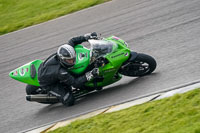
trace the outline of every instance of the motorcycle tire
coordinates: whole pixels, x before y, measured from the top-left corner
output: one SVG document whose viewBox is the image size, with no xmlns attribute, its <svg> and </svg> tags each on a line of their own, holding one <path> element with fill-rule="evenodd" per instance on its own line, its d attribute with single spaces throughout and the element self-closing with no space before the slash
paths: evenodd
<svg viewBox="0 0 200 133">
<path fill-rule="evenodd" d="M 28 85 L 26 87 L 26 94 L 29 95 L 33 95 L 38 94 L 37 90 L 40 88 L 38 86 Z"/>
<path fill-rule="evenodd" d="M 132 61 L 126 62 L 126 64 L 125 64 L 120 68 L 119 73 L 123 74 L 122 75 L 134 77 L 138 77 L 147 75 L 152 73 L 156 68 L 157 64 L 154 58 L 148 55 L 140 53 L 138 53 L 137 57 Z"/>
</svg>

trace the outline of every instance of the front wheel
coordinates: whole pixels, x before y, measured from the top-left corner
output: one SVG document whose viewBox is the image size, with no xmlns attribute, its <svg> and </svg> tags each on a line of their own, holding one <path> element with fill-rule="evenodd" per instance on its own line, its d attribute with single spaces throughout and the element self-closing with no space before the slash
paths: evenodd
<svg viewBox="0 0 200 133">
<path fill-rule="evenodd" d="M 150 56 L 145 54 L 139 53 L 136 58 L 132 61 L 130 61 L 125 64 L 120 68 L 119 73 L 120 73 L 126 76 L 131 76 L 135 77 L 144 76 L 152 73 L 155 69 L 157 65 L 157 64 L 154 58 Z"/>
</svg>

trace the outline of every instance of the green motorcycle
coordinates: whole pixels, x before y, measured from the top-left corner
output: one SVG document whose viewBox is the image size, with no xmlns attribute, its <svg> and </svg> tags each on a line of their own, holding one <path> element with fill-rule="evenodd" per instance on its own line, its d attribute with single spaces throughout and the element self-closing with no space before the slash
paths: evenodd
<svg viewBox="0 0 200 133">
<path fill-rule="evenodd" d="M 112 84 L 118 81 L 122 78 L 122 75 L 134 77 L 138 77 L 147 75 L 152 73 L 155 69 L 157 64 L 154 58 L 148 55 L 140 53 L 135 52 L 130 50 L 127 43 L 123 40 L 115 36 L 110 37 L 106 38 L 97 37 L 99 38 L 87 40 L 92 47 L 89 49 L 81 45 L 75 45 L 76 57 L 76 64 L 68 70 L 72 75 L 77 76 L 83 75 L 94 68 L 99 68 L 99 76 L 90 81 L 85 83 L 81 88 L 72 88 L 73 96 L 77 99 L 84 95 L 89 93 L 92 91 L 99 91 L 104 87 L 108 85 Z M 59 102 L 58 98 L 54 95 L 48 92 L 43 91 L 39 84 L 37 76 L 39 65 L 44 61 L 40 60 L 35 60 L 28 63 L 10 72 L 9 75 L 12 78 L 21 82 L 28 84 L 28 87 L 26 87 L 26 92 L 27 94 L 26 99 L 29 101 L 33 101 L 41 103 L 51 104 Z"/>
</svg>

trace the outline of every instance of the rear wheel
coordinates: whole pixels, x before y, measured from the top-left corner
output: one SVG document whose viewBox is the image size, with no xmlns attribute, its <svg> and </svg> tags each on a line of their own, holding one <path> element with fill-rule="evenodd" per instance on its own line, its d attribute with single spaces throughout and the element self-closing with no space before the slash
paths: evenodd
<svg viewBox="0 0 200 133">
<path fill-rule="evenodd" d="M 139 53 L 136 58 L 135 60 L 128 62 L 121 67 L 119 71 L 119 73 L 120 73 L 126 76 L 135 76 L 133 77 L 144 76 L 150 74 L 154 71 L 157 65 L 157 64 L 154 58 L 150 56 L 145 54 Z"/>
<path fill-rule="evenodd" d="M 27 85 L 26 88 L 26 93 L 27 95 L 31 95 L 40 94 L 36 91 L 41 87 L 32 85 Z"/>
</svg>

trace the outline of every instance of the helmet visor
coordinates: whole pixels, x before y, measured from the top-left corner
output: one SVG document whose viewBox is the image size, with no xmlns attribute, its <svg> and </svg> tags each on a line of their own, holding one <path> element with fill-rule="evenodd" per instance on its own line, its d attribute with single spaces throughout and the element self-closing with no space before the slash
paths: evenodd
<svg viewBox="0 0 200 133">
<path fill-rule="evenodd" d="M 64 64 L 70 65 L 74 65 L 75 63 L 75 58 L 64 58 L 62 59 Z"/>
</svg>

